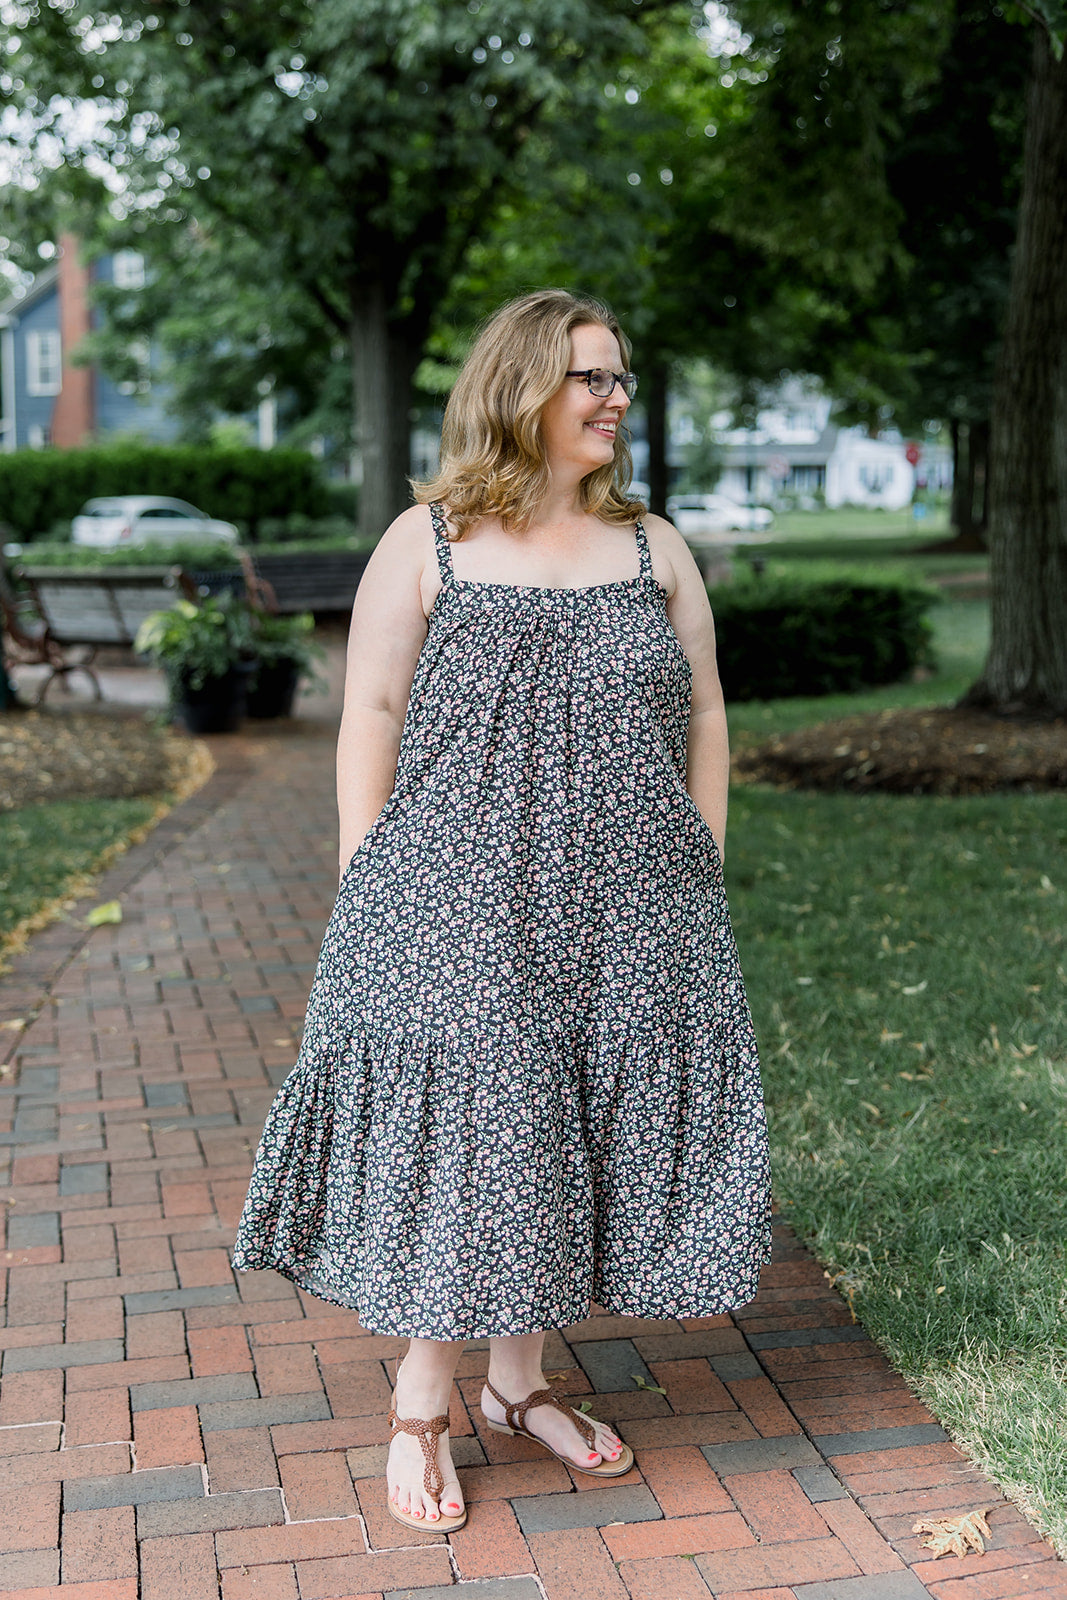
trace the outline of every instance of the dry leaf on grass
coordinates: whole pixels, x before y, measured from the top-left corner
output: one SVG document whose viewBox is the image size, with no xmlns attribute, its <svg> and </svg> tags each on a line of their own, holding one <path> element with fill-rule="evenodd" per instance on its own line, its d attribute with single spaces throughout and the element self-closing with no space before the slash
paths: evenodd
<svg viewBox="0 0 1067 1600">
<path fill-rule="evenodd" d="M 85 917 L 85 924 L 90 927 L 95 927 L 107 924 L 119 924 L 123 921 L 122 909 L 119 901 L 113 900 L 98 905 L 90 910 Z"/>
<path fill-rule="evenodd" d="M 913 1525 L 912 1532 L 920 1534 L 923 1547 L 931 1551 L 935 1559 L 943 1555 L 953 1555 L 963 1558 L 969 1550 L 977 1554 L 985 1554 L 984 1540 L 992 1539 L 991 1531 L 986 1520 L 989 1508 L 982 1508 L 954 1518 L 921 1520 Z"/>
</svg>

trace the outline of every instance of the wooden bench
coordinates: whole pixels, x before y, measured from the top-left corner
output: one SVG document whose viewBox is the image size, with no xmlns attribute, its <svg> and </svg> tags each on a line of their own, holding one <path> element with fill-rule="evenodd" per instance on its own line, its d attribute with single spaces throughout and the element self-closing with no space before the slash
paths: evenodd
<svg viewBox="0 0 1067 1600">
<path fill-rule="evenodd" d="M 252 603 L 268 611 L 282 613 L 350 611 L 361 576 L 369 558 L 368 553 L 342 550 L 288 555 L 278 554 L 261 555 L 246 547 L 239 552 L 247 594 Z"/>
<path fill-rule="evenodd" d="M 153 611 L 170 608 L 179 596 L 194 600 L 198 598 L 197 586 L 179 566 L 136 567 L 97 569 L 64 569 L 21 565 L 17 570 L 28 590 L 28 602 L 18 595 L 6 574 L 0 577 L 0 598 L 6 630 L 17 653 L 15 659 L 52 668 L 34 702 L 40 705 L 55 677 L 64 678 L 73 671 L 84 671 L 93 683 L 97 700 L 102 698 L 102 689 L 91 664 L 99 646 L 131 646 L 142 621 Z"/>
</svg>

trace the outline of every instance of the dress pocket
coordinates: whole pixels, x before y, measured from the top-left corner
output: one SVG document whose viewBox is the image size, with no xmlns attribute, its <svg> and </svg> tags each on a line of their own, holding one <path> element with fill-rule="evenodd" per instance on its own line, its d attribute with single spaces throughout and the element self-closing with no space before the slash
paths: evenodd
<svg viewBox="0 0 1067 1600">
<path fill-rule="evenodd" d="M 362 862 L 377 846 L 387 819 L 395 807 L 398 793 L 394 790 L 364 836 L 351 858 L 345 872 L 345 878 L 349 875 L 354 867 Z"/>
<path fill-rule="evenodd" d="M 702 841 L 704 846 L 712 855 L 717 867 L 721 872 L 722 866 L 721 853 L 715 835 L 687 790 L 683 789 L 684 799 L 686 808 L 690 815 L 693 822 L 695 832 Z"/>
</svg>

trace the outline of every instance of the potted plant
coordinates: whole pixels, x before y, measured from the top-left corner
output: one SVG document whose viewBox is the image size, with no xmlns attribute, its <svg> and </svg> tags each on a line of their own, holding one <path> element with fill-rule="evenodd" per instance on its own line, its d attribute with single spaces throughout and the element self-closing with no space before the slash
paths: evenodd
<svg viewBox="0 0 1067 1600">
<path fill-rule="evenodd" d="M 255 662 L 248 689 L 247 714 L 256 719 L 290 716 L 296 689 L 301 676 L 307 676 L 320 686 L 324 682 L 315 672 L 315 663 L 325 659 L 325 650 L 313 640 L 314 618 L 310 612 L 284 616 L 255 609 L 250 616 Z"/>
<path fill-rule="evenodd" d="M 255 660 L 250 609 L 245 602 L 226 594 L 216 597 L 207 595 L 198 602 L 179 600 L 172 608 L 151 613 L 139 627 L 134 648 L 160 664 L 168 680 L 172 708 L 191 734 L 233 731 L 239 726 L 245 712 L 247 685 Z"/>
</svg>

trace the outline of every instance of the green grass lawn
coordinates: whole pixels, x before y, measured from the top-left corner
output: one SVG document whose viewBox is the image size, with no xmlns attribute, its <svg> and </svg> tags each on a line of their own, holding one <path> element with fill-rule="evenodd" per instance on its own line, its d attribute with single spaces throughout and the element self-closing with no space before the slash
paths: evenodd
<svg viewBox="0 0 1067 1600">
<path fill-rule="evenodd" d="M 946 537 L 948 532 L 947 505 L 929 508 L 924 518 L 916 520 L 910 507 L 897 511 L 873 510 L 855 507 L 845 507 L 833 510 L 779 512 L 775 517 L 772 531 L 781 539 L 793 542 L 820 540 L 905 539 L 920 543 Z"/>
<path fill-rule="evenodd" d="M 129 835 L 149 821 L 158 808 L 158 798 L 62 801 L 0 813 L 0 961 L 16 927 L 46 906 L 71 891 L 71 886 L 96 870 Z"/>
<path fill-rule="evenodd" d="M 732 908 L 763 1055 L 777 1196 L 783 1211 L 850 1298 L 860 1319 L 951 1432 L 1067 1553 L 1067 872 L 1067 794 L 1005 795 L 964 799 L 797 793 L 744 785 L 732 796 L 728 874 Z M 938 671 L 925 682 L 847 697 L 733 707 L 734 737 L 755 737 L 867 708 L 952 700 L 974 678 L 985 646 L 985 606 L 957 601 L 937 608 Z"/>
</svg>

